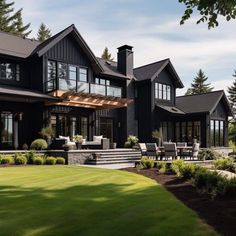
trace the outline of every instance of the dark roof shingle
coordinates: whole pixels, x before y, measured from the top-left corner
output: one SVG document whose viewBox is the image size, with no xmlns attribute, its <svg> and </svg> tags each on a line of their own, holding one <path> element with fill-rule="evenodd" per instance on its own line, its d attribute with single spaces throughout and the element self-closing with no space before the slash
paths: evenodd
<svg viewBox="0 0 236 236">
<path fill-rule="evenodd" d="M 156 73 L 162 69 L 164 65 L 165 66 L 168 63 L 169 59 L 165 59 L 163 60 L 146 65 L 139 67 L 134 69 L 134 74 L 138 81 L 146 80 L 147 79 L 151 79 L 155 73 Z"/>
<path fill-rule="evenodd" d="M 227 99 L 225 95 L 223 90 L 219 90 L 221 91 L 215 91 L 207 93 L 192 95 L 191 95 L 176 97 L 176 106 L 180 109 L 186 113 L 203 113 L 212 112 L 222 98 L 223 96 L 225 100 L 225 106 L 226 110 L 230 113 L 230 107 Z"/>
<path fill-rule="evenodd" d="M 26 58 L 31 55 L 31 54 L 35 49 L 41 42 L 34 40 L 29 39 L 17 36 L 10 33 L 1 32 L 0 30 L 0 54 L 8 55 L 22 58 Z"/>
<path fill-rule="evenodd" d="M 102 67 L 104 71 L 102 74 L 112 75 L 113 76 L 122 78 L 127 79 L 131 79 L 120 72 L 118 71 L 117 66 L 117 62 L 113 61 L 107 60 L 100 58 L 97 57 L 97 59 Z"/>
</svg>

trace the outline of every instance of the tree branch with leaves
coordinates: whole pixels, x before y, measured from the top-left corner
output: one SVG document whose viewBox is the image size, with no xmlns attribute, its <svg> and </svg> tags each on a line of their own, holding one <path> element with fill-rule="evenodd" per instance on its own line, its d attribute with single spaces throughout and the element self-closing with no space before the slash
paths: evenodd
<svg viewBox="0 0 236 236">
<path fill-rule="evenodd" d="M 200 13 L 200 17 L 197 21 L 196 23 L 198 24 L 202 22 L 206 22 L 208 25 L 208 29 L 213 28 L 219 26 L 218 17 L 221 16 L 223 17 L 228 21 L 236 18 L 236 0 L 179 0 L 179 2 L 185 4 L 186 8 L 184 13 L 180 22 L 180 24 L 184 24 L 192 15 L 194 12 L 194 10 Z"/>
</svg>

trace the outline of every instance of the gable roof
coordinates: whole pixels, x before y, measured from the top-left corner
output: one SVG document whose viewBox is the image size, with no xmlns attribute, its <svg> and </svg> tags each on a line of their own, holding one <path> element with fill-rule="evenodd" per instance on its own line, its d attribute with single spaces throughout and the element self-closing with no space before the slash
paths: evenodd
<svg viewBox="0 0 236 236">
<path fill-rule="evenodd" d="M 164 68 L 168 67 L 168 68 L 173 76 L 175 84 L 177 88 L 182 88 L 184 87 L 180 79 L 171 62 L 170 59 L 165 59 L 160 61 L 159 61 L 139 67 L 134 69 L 134 74 L 138 81 L 142 81 L 150 79 L 151 80 L 155 79 L 155 77 L 159 75 Z"/>
<path fill-rule="evenodd" d="M 227 98 L 223 90 L 219 90 L 221 91 L 215 91 L 207 93 L 191 95 L 183 96 L 176 97 L 176 106 L 180 109 L 186 113 L 212 113 L 221 100 L 223 101 L 225 109 L 226 109 L 228 115 L 231 115 L 231 109 Z"/>
<path fill-rule="evenodd" d="M 41 42 L 37 41 L 38 40 L 33 40 L 17 36 L 13 34 L 0 31 L 0 54 L 6 55 L 23 58 L 26 58 L 31 55 L 31 54 L 35 49 Z"/>
<path fill-rule="evenodd" d="M 34 50 L 33 54 L 38 54 L 36 55 L 41 56 L 44 54 L 49 50 L 61 40 L 69 34 L 72 33 L 78 43 L 81 47 L 84 52 L 87 56 L 94 64 L 99 70 L 101 72 L 103 72 L 103 67 L 102 67 L 90 48 L 78 31 L 74 24 L 73 24 L 68 27 L 52 37 L 42 43 Z"/>
</svg>

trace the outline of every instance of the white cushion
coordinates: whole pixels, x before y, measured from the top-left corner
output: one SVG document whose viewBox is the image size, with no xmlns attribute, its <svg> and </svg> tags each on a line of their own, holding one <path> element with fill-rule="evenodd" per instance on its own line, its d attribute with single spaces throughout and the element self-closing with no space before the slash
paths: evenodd
<svg viewBox="0 0 236 236">
<path fill-rule="evenodd" d="M 59 138 L 67 140 L 66 141 L 66 142 L 70 142 L 70 140 L 69 136 L 59 136 Z"/>
<path fill-rule="evenodd" d="M 101 141 L 103 137 L 103 135 L 99 136 L 93 136 L 93 141 L 96 142 L 101 142 Z"/>
<path fill-rule="evenodd" d="M 69 146 L 73 146 L 76 145 L 75 142 L 67 141 L 67 145 Z"/>
<path fill-rule="evenodd" d="M 82 139 L 82 144 L 86 144 L 86 139 Z"/>
</svg>

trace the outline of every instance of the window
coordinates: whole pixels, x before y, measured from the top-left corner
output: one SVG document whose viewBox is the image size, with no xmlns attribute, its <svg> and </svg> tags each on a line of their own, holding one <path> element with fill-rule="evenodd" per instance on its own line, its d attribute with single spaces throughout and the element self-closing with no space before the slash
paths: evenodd
<svg viewBox="0 0 236 236">
<path fill-rule="evenodd" d="M 2 148 L 9 148 L 13 146 L 13 114 L 9 112 L 3 112 L 1 113 L 0 130 L 0 141 Z"/>
<path fill-rule="evenodd" d="M 211 146 L 224 146 L 224 140 L 225 126 L 225 122 L 222 120 L 211 120 L 210 123 L 210 130 L 211 130 L 210 134 Z"/>
<path fill-rule="evenodd" d="M 73 74 L 76 73 L 76 68 L 72 66 L 70 67 L 69 65 L 69 72 L 71 73 L 68 73 L 68 65 L 63 63 L 58 63 L 58 73 L 59 85 L 59 89 L 64 90 L 76 90 L 76 75 Z M 70 79 L 70 76 L 67 76 L 71 74 L 71 75 L 73 79 Z M 73 76 L 74 77 L 75 75 L 75 80 L 74 80 Z"/>
<path fill-rule="evenodd" d="M 163 84 L 159 83 L 155 83 L 155 97 L 156 99 L 167 100 L 171 100 L 171 89 L 170 85 Z"/>
<path fill-rule="evenodd" d="M 201 122 L 199 121 L 191 121 L 189 122 L 177 122 L 175 123 L 176 137 L 175 136 L 177 143 L 178 141 L 182 142 L 186 142 L 189 144 L 187 145 L 192 145 L 194 139 L 198 140 L 197 141 L 197 142 L 201 142 L 201 132 L 200 134 Z"/>
<path fill-rule="evenodd" d="M 69 79 L 72 80 L 76 81 L 77 77 L 77 67 L 75 66 L 69 65 Z"/>
<path fill-rule="evenodd" d="M 79 68 L 79 81 L 83 82 L 87 82 L 87 69 L 85 68 Z"/>
<path fill-rule="evenodd" d="M 105 85 L 110 86 L 110 80 L 98 78 L 95 78 L 95 84 Z"/>
<path fill-rule="evenodd" d="M 5 63 L 0 63 L 0 79 L 11 80 L 20 81 L 20 68 L 19 64 Z"/>
<path fill-rule="evenodd" d="M 51 91 L 55 89 L 56 87 L 56 62 L 54 61 L 48 61 L 47 66 L 47 76 L 46 87 L 46 91 Z"/>
</svg>

